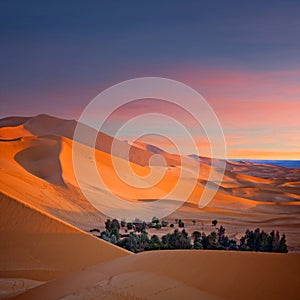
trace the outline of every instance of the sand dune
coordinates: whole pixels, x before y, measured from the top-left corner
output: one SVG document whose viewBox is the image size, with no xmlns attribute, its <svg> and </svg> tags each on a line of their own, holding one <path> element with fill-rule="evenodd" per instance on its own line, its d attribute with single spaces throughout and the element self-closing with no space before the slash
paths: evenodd
<svg viewBox="0 0 300 300">
<path fill-rule="evenodd" d="M 27 136 L 30 134 L 34 136 L 55 135 L 73 139 L 74 132 L 77 124 L 76 120 L 65 120 L 46 115 L 39 115 L 32 118 L 24 118 L 20 117 L 3 119 L 0 125 L 0 139 L 2 135 L 7 139 L 12 139 L 18 136 Z M 140 165 L 147 165 L 153 153 L 147 149 L 143 149 L 139 147 L 131 146 L 127 142 L 115 140 L 110 136 L 104 133 L 99 133 L 95 146 L 98 150 L 108 153 L 111 153 L 112 142 L 116 143 L 116 151 L 115 155 L 123 158 L 127 158 L 127 154 L 129 151 L 129 160 Z M 166 159 L 168 165 L 175 165 L 179 164 L 178 160 L 178 156 L 171 156 L 166 153 L 165 159 Z M 83 125 L 81 127 L 85 136 L 94 135 L 94 129 Z M 80 142 L 88 146 L 93 147 L 95 145 L 91 145 L 88 139 L 83 136 Z M 13 128 L 14 124 L 16 126 L 14 131 Z M 7 130 L 8 125 L 11 129 Z M 155 160 L 151 162 L 155 164 Z M 159 160 L 157 164 L 161 164 Z"/>
<path fill-rule="evenodd" d="M 59 155 L 61 148 L 60 137 L 56 138 L 52 137 L 51 139 L 47 138 L 35 139 L 30 140 L 31 145 L 16 154 L 14 158 L 25 170 L 32 174 L 53 184 L 64 184 L 62 176 L 61 163 L 60 165 Z"/>
<path fill-rule="evenodd" d="M 18 282 L 24 279 L 43 281 L 59 277 L 69 272 L 79 270 L 87 266 L 102 262 L 129 254 L 128 252 L 116 247 L 79 230 L 62 221 L 35 209 L 21 202 L 1 194 L 0 197 L 1 215 L 0 224 L 0 274 L 1 278 L 18 278 Z M 24 288 L 21 284 L 20 289 Z"/>
<path fill-rule="evenodd" d="M 25 129 L 23 125 L 18 125 L 20 126 L 10 127 L 4 127 L 0 128 L 0 140 L 5 141 L 14 140 L 19 139 L 26 136 L 32 136 L 31 132 Z"/>
<path fill-rule="evenodd" d="M 13 297 L 30 289 L 45 283 L 45 281 L 40 281 L 23 278 L 0 278 L 0 299 L 2 300 L 7 299 Z"/>
<path fill-rule="evenodd" d="M 0 179 L 0 186 L 2 191 L 9 195 L 18 197 L 26 202 L 82 229 L 87 230 L 94 227 L 99 227 L 105 217 L 94 208 L 85 198 L 78 187 L 72 164 L 72 140 L 65 137 L 73 132 L 74 123 L 43 115 L 30 119 L 26 119 L 26 127 L 36 133 L 49 134 L 41 137 L 34 136 L 25 137 L 20 140 L 0 143 L 0 148 L 2 155 L 0 159 L 2 167 L 0 171 L 3 175 Z M 231 221 L 233 216 L 243 222 L 247 220 L 264 221 L 269 219 L 280 218 L 288 213 L 293 220 L 298 219 L 299 215 L 297 205 L 295 201 L 299 195 L 294 187 L 283 187 L 270 179 L 247 175 L 255 170 L 252 164 L 240 163 L 229 163 L 224 178 L 221 188 L 207 209 L 199 210 L 197 204 L 210 169 L 210 159 L 201 158 L 201 167 L 199 177 L 199 183 L 185 205 L 177 213 L 179 217 L 184 218 L 187 211 L 194 218 L 207 219 L 217 215 L 223 223 Z M 152 188 L 137 190 L 123 183 L 116 175 L 112 168 L 111 156 L 106 152 L 98 150 L 96 154 L 96 159 L 105 182 L 117 196 L 121 190 L 123 198 L 130 201 L 145 201 L 160 198 L 170 191 L 177 182 L 180 167 L 176 166 L 162 170 L 166 173 L 164 179 Z M 85 187 L 101 199 L 108 200 L 115 195 L 106 192 L 106 186 L 100 186 L 93 182 L 91 177 L 87 176 Z M 80 162 L 83 166 L 92 163 L 89 147 L 81 144 Z M 131 167 L 136 174 L 146 176 L 149 172 L 149 168 L 132 162 Z M 119 168 L 128 177 L 126 171 L 128 166 L 127 161 L 116 157 Z M 188 174 L 181 183 L 181 189 L 190 189 L 190 179 Z M 271 205 L 284 202 L 290 206 Z M 61 136 L 50 134 L 50 132 L 62 134 Z M 233 172 L 232 168 L 242 167 Z M 189 172 L 194 172 L 192 164 Z M 157 165 L 157 173 L 162 171 Z M 176 201 L 176 193 L 172 199 Z M 190 158 L 195 162 L 199 159 Z M 155 147 L 154 152 L 160 151 Z M 138 147 L 147 147 L 143 144 Z M 272 172 L 276 169 L 272 168 Z"/>
<path fill-rule="evenodd" d="M 23 124 L 30 119 L 32 118 L 30 117 L 5 117 L 7 118 L 0 119 L 0 128 L 5 127 L 15 127 Z"/>
<path fill-rule="evenodd" d="M 20 153 L 27 149 L 35 147 L 44 147 L 48 144 L 58 147 L 56 144 L 61 148 L 64 143 L 56 137 L 53 138 L 49 136 L 42 138 L 26 138 L 19 141 L 7 142 L 0 142 L 0 153 L 1 151 L 0 162 L 1 166 L 0 171 L 0 188 L 3 193 L 13 198 L 19 199 L 38 209 L 42 210 L 71 224 L 86 230 L 103 222 L 104 218 L 84 197 L 77 186 L 72 185 L 76 181 L 63 177 L 63 171 L 61 167 L 61 172 L 55 173 L 60 168 L 53 168 L 47 157 L 43 152 L 38 154 L 42 159 L 35 160 L 28 168 L 34 168 L 35 173 L 25 169 L 23 165 L 16 161 L 15 158 Z M 61 180 L 67 181 L 67 184 L 54 184 L 48 181 L 49 177 L 43 178 L 43 174 L 48 175 L 53 180 L 57 183 Z M 51 155 L 52 159 L 61 165 L 60 154 L 57 150 L 55 155 Z"/>
<path fill-rule="evenodd" d="M 130 253 L 114 246 L 92 236 L 72 226 L 41 211 L 39 211 L 17 200 L 8 197 L 2 194 L 1 197 L 1 221 L 0 219 L 1 251 L 1 275 L 7 275 L 10 277 L 26 277 L 38 280 L 45 280 L 57 277 L 70 271 L 79 270 L 84 267 L 128 254 Z"/>
<path fill-rule="evenodd" d="M 72 141 L 76 120 L 68 121 L 44 115 L 31 118 L 21 117 L 0 119 L 0 250 L 0 276 L 0 298 L 12 296 L 31 288 L 29 292 L 21 295 L 19 299 L 97 299 L 104 299 L 178 299 L 189 295 L 189 299 L 281 299 L 285 290 L 285 299 L 296 299 L 296 287 L 299 283 L 299 255 L 278 255 L 270 254 L 191 251 L 157 252 L 132 255 L 84 232 L 92 228 L 103 230 L 103 221 L 107 218 L 87 200 L 80 189 L 73 168 L 72 154 L 74 142 L 78 147 L 78 161 L 83 166 L 84 178 L 82 188 L 92 194 L 98 199 L 108 203 L 118 196 L 131 203 L 154 201 L 169 193 L 175 185 L 180 186 L 165 203 L 166 207 L 182 198 L 181 191 L 194 190 L 187 202 L 166 219 L 171 222 L 180 217 L 186 224 L 186 230 L 190 233 L 196 229 L 206 232 L 211 231 L 211 220 L 216 219 L 226 227 L 226 233 L 232 238 L 238 238 L 246 229 L 259 227 L 268 231 L 275 229 L 286 233 L 290 252 L 300 252 L 300 200 L 300 170 L 241 162 L 228 162 L 221 187 L 209 205 L 203 209 L 199 209 L 198 202 L 208 178 L 211 167 L 210 159 L 196 156 L 182 157 L 166 152 L 155 146 L 137 142 L 133 146 L 123 141 L 116 141 L 118 150 L 114 158 L 119 170 L 127 179 L 140 184 L 150 184 L 151 188 L 135 189 L 125 184 L 114 172 L 110 153 L 113 138 L 100 132 L 96 145 L 95 158 L 91 157 L 91 149 L 88 143 Z M 103 180 L 100 184 L 92 178 L 85 167 L 95 161 Z M 165 159 L 166 165 L 162 164 L 160 159 L 152 160 L 151 177 L 149 163 L 152 156 L 158 154 Z M 184 176 L 178 185 L 182 160 L 185 165 Z M 191 178 L 194 174 L 199 178 L 195 187 L 191 182 Z M 152 180 L 159 178 L 160 174 L 164 176 L 152 187 Z M 44 282 L 62 276 L 66 277 L 44 284 Z M 192 225 L 193 218 L 197 221 L 199 228 Z M 162 235 L 167 229 L 163 229 L 157 234 Z M 125 158 L 128 151 L 130 164 Z M 200 162 L 200 173 L 197 168 Z M 81 270 L 93 265 L 90 269 Z M 94 129 L 86 128 L 87 132 Z M 107 185 L 112 193 L 108 192 Z"/>
<path fill-rule="evenodd" d="M 163 251 L 159 252 L 148 252 L 118 259 L 91 267 L 83 271 L 65 277 L 36 288 L 16 298 L 17 299 L 40 299 L 42 295 L 44 300 L 57 299 L 108 299 L 181 299 L 186 297 L 192 299 L 295 299 L 299 296 L 298 287 L 300 283 L 299 267 L 300 259 L 299 254 L 291 254 L 285 255 L 275 254 L 206 251 Z"/>
</svg>

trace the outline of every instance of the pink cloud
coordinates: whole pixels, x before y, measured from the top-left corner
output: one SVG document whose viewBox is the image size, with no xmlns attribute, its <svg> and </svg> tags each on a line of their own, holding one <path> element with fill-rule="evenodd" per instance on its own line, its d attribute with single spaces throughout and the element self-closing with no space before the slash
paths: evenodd
<svg viewBox="0 0 300 300">
<path fill-rule="evenodd" d="M 300 152 L 300 120 L 299 116 L 300 106 L 300 70 L 270 71 L 266 72 L 219 69 L 221 70 L 187 68 L 172 71 L 177 75 L 173 77 L 185 83 L 199 91 L 213 108 L 221 121 L 226 137 L 229 156 L 244 155 L 261 157 L 260 152 L 264 155 L 278 156 L 283 157 L 285 152 L 288 159 Z M 152 104 L 150 100 L 147 104 L 126 107 L 117 117 L 120 122 L 138 114 L 151 111 Z M 167 113 L 188 126 L 196 124 L 186 113 L 175 107 L 169 108 L 161 106 L 161 113 L 167 108 Z"/>
</svg>

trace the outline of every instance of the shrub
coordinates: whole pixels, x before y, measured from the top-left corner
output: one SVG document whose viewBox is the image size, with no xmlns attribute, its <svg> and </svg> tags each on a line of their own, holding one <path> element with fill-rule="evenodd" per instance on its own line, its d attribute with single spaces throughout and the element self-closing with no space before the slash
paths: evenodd
<svg viewBox="0 0 300 300">
<path fill-rule="evenodd" d="M 114 244 L 118 243 L 116 242 L 120 239 L 119 228 L 120 230 L 120 225 L 118 221 L 119 220 L 113 219 L 112 221 L 109 219 L 107 219 L 107 221 L 105 223 L 106 230 L 102 232 L 101 231 L 100 238 L 101 238 L 105 240 Z"/>
<path fill-rule="evenodd" d="M 201 242 L 199 241 L 195 241 L 197 242 L 194 242 L 193 248 L 197 250 L 202 250 L 203 248 L 203 246 Z"/>
<path fill-rule="evenodd" d="M 145 250 L 157 250 L 161 249 L 161 242 L 157 235 L 153 235 L 149 241 L 147 247 L 146 245 Z"/>
<path fill-rule="evenodd" d="M 155 226 L 156 229 L 158 230 L 162 228 L 162 225 L 159 223 L 158 222 Z"/>
<path fill-rule="evenodd" d="M 154 224 L 151 222 L 150 222 L 146 223 L 146 224 L 148 228 L 152 228 Z"/>
<path fill-rule="evenodd" d="M 164 249 L 175 249 L 173 244 L 172 241 L 172 236 L 169 232 L 167 235 L 162 236 L 161 244 L 161 248 Z"/>
<path fill-rule="evenodd" d="M 133 228 L 133 224 L 130 222 L 127 223 L 127 228 L 128 230 L 132 230 Z"/>
<path fill-rule="evenodd" d="M 201 236 L 201 243 L 203 247 L 203 249 L 206 249 L 204 250 L 208 249 L 209 242 L 208 238 L 204 232 L 203 232 Z"/>
<path fill-rule="evenodd" d="M 190 249 L 192 246 L 190 237 L 189 237 L 187 232 L 183 229 L 182 232 L 178 231 L 178 229 L 175 229 L 173 233 L 167 233 L 169 234 L 163 236 L 162 239 L 162 249 Z"/>
<path fill-rule="evenodd" d="M 229 247 L 229 239 L 226 235 L 225 237 L 225 228 L 221 225 L 219 229 L 216 229 L 219 231 L 217 232 L 219 248 L 222 249 L 222 248 L 227 249 L 225 248 Z"/>
<path fill-rule="evenodd" d="M 106 231 L 101 232 L 100 236 L 102 239 L 110 242 L 110 233 L 107 229 Z"/>
<path fill-rule="evenodd" d="M 108 220 L 105 222 L 105 228 L 108 230 L 110 230 L 111 226 L 111 222 L 112 223 L 110 219 L 106 219 Z"/>
<path fill-rule="evenodd" d="M 287 249 L 285 234 L 283 234 L 281 238 L 279 243 L 279 247 L 276 249 L 274 249 L 274 252 L 287 253 L 288 253 L 288 247 Z"/>
<path fill-rule="evenodd" d="M 138 232 L 142 232 L 146 230 L 147 224 L 144 222 L 140 223 L 135 223 L 135 230 Z"/>
<path fill-rule="evenodd" d="M 214 231 L 210 233 L 207 237 L 208 242 L 207 249 L 216 250 L 220 247 L 217 246 L 219 246 L 217 240 L 217 233 Z"/>
<path fill-rule="evenodd" d="M 119 231 L 120 227 L 120 224 L 118 220 L 117 219 L 113 219 L 112 221 L 109 219 L 107 219 L 106 223 L 105 221 L 105 226 L 107 230 L 111 232 L 114 229 L 118 229 Z"/>
<path fill-rule="evenodd" d="M 202 234 L 198 231 L 194 231 L 192 235 L 192 236 L 194 239 L 194 244 L 196 241 L 200 241 L 201 235 Z"/>
<path fill-rule="evenodd" d="M 117 244 L 119 246 L 126 249 L 127 250 L 133 252 L 137 252 L 138 246 L 138 239 L 136 234 L 132 232 L 131 232 L 128 237 L 125 238 L 119 241 Z"/>
<path fill-rule="evenodd" d="M 183 221 L 180 219 L 178 221 L 178 225 L 180 228 L 184 228 L 184 226 L 185 226 Z"/>
<path fill-rule="evenodd" d="M 152 223 L 157 224 L 159 223 L 159 219 L 157 217 L 153 217 L 152 219 Z"/>
<path fill-rule="evenodd" d="M 112 227 L 115 228 L 120 229 L 121 226 L 120 225 L 119 221 L 117 219 L 113 219 L 112 222 Z"/>
<path fill-rule="evenodd" d="M 236 241 L 232 240 L 230 240 L 229 243 L 228 250 L 236 250 L 234 251 L 238 250 L 238 247 Z"/>
<path fill-rule="evenodd" d="M 162 224 L 162 227 L 167 227 L 168 226 L 168 222 L 164 220 L 163 220 L 161 224 Z"/>
</svg>

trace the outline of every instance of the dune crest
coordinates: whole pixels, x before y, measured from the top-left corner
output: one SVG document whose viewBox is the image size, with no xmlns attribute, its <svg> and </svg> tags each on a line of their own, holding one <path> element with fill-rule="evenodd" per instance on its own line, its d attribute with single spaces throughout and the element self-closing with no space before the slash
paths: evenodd
<svg viewBox="0 0 300 300">
<path fill-rule="evenodd" d="M 17 153 L 14 158 L 25 170 L 34 175 L 53 184 L 64 184 L 62 176 L 62 170 L 59 158 L 59 156 L 61 149 L 61 143 L 60 138 L 50 138 L 44 137 L 39 139 L 39 142 L 35 139 L 31 139 L 31 146 Z"/>
</svg>

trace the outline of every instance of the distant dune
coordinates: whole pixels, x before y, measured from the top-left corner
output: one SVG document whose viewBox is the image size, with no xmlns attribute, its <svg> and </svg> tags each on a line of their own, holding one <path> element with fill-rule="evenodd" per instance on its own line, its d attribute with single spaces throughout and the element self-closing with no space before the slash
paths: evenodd
<svg viewBox="0 0 300 300">
<path fill-rule="evenodd" d="M 236 159 L 231 161 L 243 161 L 252 163 L 257 164 L 267 164 L 272 165 L 279 166 L 287 168 L 300 168 L 300 161 L 298 160 L 255 160 L 247 159 L 239 160 Z"/>
<path fill-rule="evenodd" d="M 161 251 L 134 255 L 92 236 L 87 231 L 92 228 L 102 228 L 106 217 L 88 202 L 78 186 L 72 163 L 72 146 L 75 142 L 80 150 L 78 160 L 83 167 L 93 163 L 94 158 L 90 156 L 90 145 L 82 141 L 73 141 L 73 133 L 77 123 L 73 120 L 64 120 L 45 115 L 34 117 L 13 117 L 0 120 L 0 267 L 0 300 L 32 288 L 29 292 L 20 295 L 18 299 L 100 299 L 130 299 L 180 299 L 189 295 L 189 299 L 285 299 L 297 299 L 298 294 L 296 288 L 299 284 L 299 254 L 275 255 L 275 254 L 191 251 Z M 128 161 L 124 159 L 129 150 L 130 168 L 141 177 L 141 183 L 150 183 L 164 171 L 163 179 L 150 188 L 137 190 L 128 186 L 117 177 L 112 167 L 111 146 L 114 138 L 100 132 L 96 143 L 95 161 L 106 185 L 110 187 L 112 193 L 108 193 L 105 185 L 99 185 L 87 173 L 83 183 L 84 190 L 96 196 L 99 201 L 111 202 L 117 195 L 130 202 L 155 201 L 171 191 L 178 182 L 182 160 L 186 166 L 185 175 L 180 184 L 179 192 L 174 192 L 166 204 L 180 199 L 180 190 L 193 188 L 193 192 L 185 204 L 166 219 L 172 223 L 176 217 L 186 222 L 186 230 L 191 233 L 194 229 L 191 220 L 195 219 L 203 231 L 211 230 L 211 220 L 216 219 L 226 227 L 226 233 L 232 238 L 238 238 L 246 229 L 259 227 L 268 231 L 275 229 L 286 234 L 290 252 L 300 252 L 300 184 L 300 169 L 245 162 L 227 162 L 226 169 L 220 189 L 207 207 L 199 209 L 198 200 L 206 184 L 211 166 L 209 158 L 193 156 L 183 157 L 165 152 L 156 146 L 139 143 L 131 145 L 123 141 L 116 141 L 118 150 L 114 158 L 120 170 L 132 181 L 135 177 L 127 172 Z M 200 162 L 201 168 L 196 187 L 192 186 L 190 178 Z M 150 171 L 149 160 L 154 154 L 163 156 L 166 165 L 159 159 L 153 161 L 151 177 L 147 177 Z M 58 280 L 44 284 L 53 278 Z M 86 128 L 87 133 L 94 129 Z"/>
</svg>

